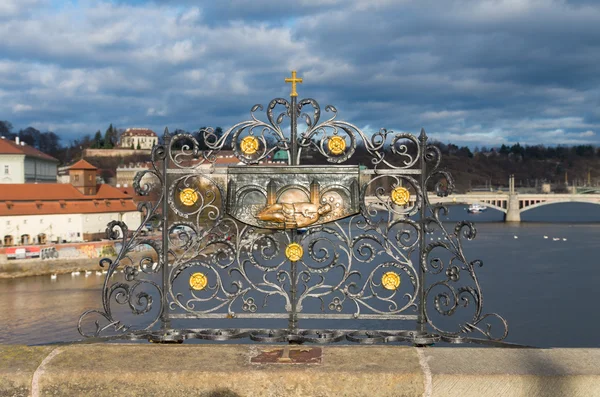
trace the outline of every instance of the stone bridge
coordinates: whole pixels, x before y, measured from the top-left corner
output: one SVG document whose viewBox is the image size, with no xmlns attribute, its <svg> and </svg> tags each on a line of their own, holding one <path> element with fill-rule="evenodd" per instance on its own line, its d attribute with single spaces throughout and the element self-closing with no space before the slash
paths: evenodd
<svg viewBox="0 0 600 397">
<path fill-rule="evenodd" d="M 445 197 L 430 196 L 430 202 L 435 203 L 440 203 L 473 204 L 478 203 L 505 213 L 505 220 L 511 222 L 519 222 L 523 212 L 546 205 L 570 202 L 600 204 L 600 194 L 518 194 L 499 193 L 495 194 L 478 194 L 456 195 Z"/>
<path fill-rule="evenodd" d="M 445 197 L 439 197 L 433 193 L 429 193 L 429 199 L 432 204 L 436 203 L 459 204 L 485 204 L 488 208 L 492 208 L 505 213 L 505 221 L 510 222 L 520 222 L 521 218 L 521 213 L 532 209 L 551 204 L 572 202 L 596 204 L 600 205 L 600 194 L 520 194 L 515 191 L 513 177 L 509 182 L 509 191 L 507 192 L 472 194 L 456 194 Z M 375 197 L 367 197 L 367 202 L 375 203 L 379 200 Z"/>
</svg>

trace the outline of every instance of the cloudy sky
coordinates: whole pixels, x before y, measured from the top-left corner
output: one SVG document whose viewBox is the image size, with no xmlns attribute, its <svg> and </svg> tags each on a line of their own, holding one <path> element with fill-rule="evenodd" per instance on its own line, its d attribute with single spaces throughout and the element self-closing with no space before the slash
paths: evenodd
<svg viewBox="0 0 600 397">
<path fill-rule="evenodd" d="M 380 128 L 416 132 L 423 126 L 433 139 L 460 144 L 489 146 L 503 143 L 552 144 L 600 143 L 600 2 L 593 0 L 296 0 L 292 8 L 287 1 L 253 0 L 209 1 L 175 0 L 0 0 L 0 120 L 10 120 L 17 129 L 31 125 L 43 131 L 54 130 L 65 142 L 114 123 L 119 128 L 148 127 L 160 132 L 165 127 L 193 130 L 205 125 L 227 127 L 248 118 L 251 105 L 290 94 L 283 80 L 295 68 L 305 82 L 297 88 L 301 97 L 313 97 L 323 106 L 335 104 L 341 118 L 371 132 Z"/>
</svg>

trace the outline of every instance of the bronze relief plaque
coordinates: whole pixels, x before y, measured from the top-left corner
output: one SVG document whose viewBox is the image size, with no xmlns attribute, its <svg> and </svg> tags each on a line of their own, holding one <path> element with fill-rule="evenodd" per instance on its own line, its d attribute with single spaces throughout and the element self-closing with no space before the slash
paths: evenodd
<svg viewBox="0 0 600 397">
<path fill-rule="evenodd" d="M 322 224 L 340 219 L 359 213 L 359 168 L 355 166 L 330 166 L 326 167 L 312 166 L 263 166 L 259 167 L 229 166 L 228 171 L 227 204 L 227 213 L 241 222 L 262 228 L 275 229 L 293 229 Z"/>
</svg>

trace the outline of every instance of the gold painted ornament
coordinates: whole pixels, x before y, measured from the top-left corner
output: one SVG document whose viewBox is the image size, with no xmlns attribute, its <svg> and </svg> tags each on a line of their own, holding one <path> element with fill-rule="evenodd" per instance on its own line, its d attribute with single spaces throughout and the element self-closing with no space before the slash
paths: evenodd
<svg viewBox="0 0 600 397">
<path fill-rule="evenodd" d="M 199 272 L 198 273 L 194 273 L 190 276 L 189 283 L 191 289 L 199 291 L 205 288 L 207 284 L 207 278 L 203 273 Z"/>
<path fill-rule="evenodd" d="M 180 200 L 184 206 L 191 206 L 193 205 L 197 202 L 198 198 L 198 194 L 195 189 L 190 188 L 186 188 L 180 192 Z"/>
<path fill-rule="evenodd" d="M 401 206 L 408 204 L 410 199 L 410 192 L 406 188 L 399 186 L 398 185 L 391 193 L 391 198 L 394 203 Z"/>
<path fill-rule="evenodd" d="M 334 155 L 339 155 L 345 152 L 346 144 L 345 139 L 339 136 L 333 136 L 329 139 L 328 144 L 328 148 L 330 152 Z"/>
<path fill-rule="evenodd" d="M 297 73 L 295 70 L 290 73 L 292 74 L 291 78 L 285 78 L 285 83 L 291 83 L 292 85 L 290 97 L 297 97 L 298 95 L 296 89 L 296 84 L 299 83 L 301 84 L 303 81 L 303 79 L 297 77 Z"/>
<path fill-rule="evenodd" d="M 251 155 L 257 152 L 259 146 L 259 142 L 257 138 L 253 136 L 245 136 L 247 137 L 243 138 L 240 144 L 241 151 L 246 155 Z"/>
<path fill-rule="evenodd" d="M 297 243 L 290 243 L 286 248 L 285 253 L 287 258 L 291 261 L 297 261 L 301 259 L 303 255 L 303 249 L 301 245 Z"/>
<path fill-rule="evenodd" d="M 396 290 L 400 285 L 400 281 L 401 283 L 400 277 L 397 273 L 390 271 L 391 272 L 387 272 L 382 276 L 381 283 L 384 288 L 388 290 Z"/>
</svg>

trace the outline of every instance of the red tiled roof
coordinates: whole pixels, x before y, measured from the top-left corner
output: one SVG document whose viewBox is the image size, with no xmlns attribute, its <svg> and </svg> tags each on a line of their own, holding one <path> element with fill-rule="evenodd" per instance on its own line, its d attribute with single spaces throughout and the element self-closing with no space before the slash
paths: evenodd
<svg viewBox="0 0 600 397">
<path fill-rule="evenodd" d="M 69 184 L 4 184 L 0 190 L 0 216 L 24 215 L 65 214 L 137 211 L 137 206 L 129 195 L 123 193 L 118 189 L 106 184 L 97 185 L 97 195 L 85 195 Z"/>
<path fill-rule="evenodd" d="M 128 199 L 130 197 L 112 186 L 105 184 L 97 185 L 97 195 L 85 195 L 70 184 L 49 183 L 45 184 L 3 184 L 0 190 L 0 207 L 3 201 L 12 201 L 12 202 L 40 200 L 44 202 L 62 200 L 82 200 L 105 199 Z"/>
<path fill-rule="evenodd" d="M 116 188 L 129 197 L 132 198 L 135 203 L 144 202 L 154 202 L 158 201 L 159 197 L 159 193 L 155 191 L 151 191 L 147 196 L 137 195 L 133 187 L 119 187 L 121 188 Z"/>
<path fill-rule="evenodd" d="M 83 195 L 76 188 L 69 184 L 56 184 L 51 183 L 47 184 L 4 184 L 0 190 L 0 202 L 5 201 L 30 201 L 42 198 L 45 200 L 72 200 L 80 199 Z"/>
<path fill-rule="evenodd" d="M 59 160 L 36 149 L 26 144 L 22 145 L 17 145 L 14 141 L 7 139 L 0 139 L 0 154 L 23 154 L 26 156 L 39 158 L 56 162 L 59 162 Z"/>
<path fill-rule="evenodd" d="M 97 194 L 94 196 L 89 196 L 89 197 L 105 199 L 126 199 L 131 197 L 130 195 L 126 194 L 119 189 L 110 185 L 106 184 L 101 184 L 97 186 Z"/>
<path fill-rule="evenodd" d="M 118 200 L 75 201 L 66 201 L 63 203 L 56 201 L 44 201 L 40 206 L 33 202 L 20 202 L 14 203 L 10 206 L 5 203 L 0 202 L 0 216 L 36 215 L 59 214 L 101 213 L 114 212 L 122 212 L 137 211 L 137 206 L 129 197 L 128 199 Z"/>
<path fill-rule="evenodd" d="M 69 167 L 70 170 L 97 170 L 97 168 L 85 160 L 81 159 Z"/>
<path fill-rule="evenodd" d="M 124 136 L 144 136 L 149 137 L 147 136 L 153 137 L 157 137 L 157 134 L 153 131 L 149 129 L 143 128 L 129 128 L 121 135 Z"/>
</svg>

